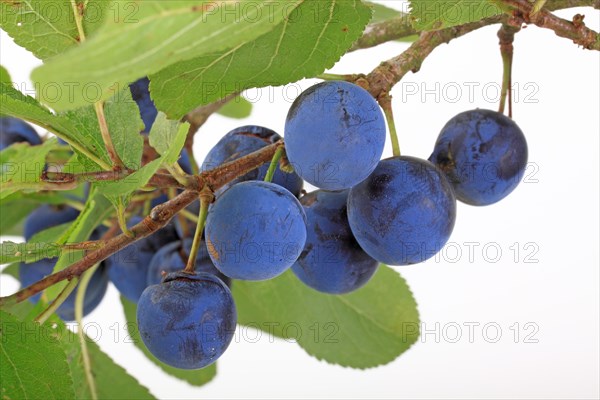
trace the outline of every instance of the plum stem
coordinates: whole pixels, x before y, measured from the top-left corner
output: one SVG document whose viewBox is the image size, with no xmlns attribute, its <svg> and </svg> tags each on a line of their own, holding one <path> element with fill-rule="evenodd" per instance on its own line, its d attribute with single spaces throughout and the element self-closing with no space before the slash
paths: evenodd
<svg viewBox="0 0 600 400">
<path fill-rule="evenodd" d="M 512 70 L 514 49 L 513 45 L 515 34 L 520 31 L 520 27 L 516 27 L 505 24 L 503 24 L 498 32 L 498 36 L 500 40 L 500 47 L 503 64 L 503 77 L 500 102 L 499 107 L 499 113 L 504 114 L 507 100 L 508 98 L 508 115 L 511 119 L 513 106 L 512 101 Z"/>
<path fill-rule="evenodd" d="M 280 146 L 276 151 L 272 159 L 267 172 L 264 179 L 265 182 L 272 182 L 273 177 L 275 173 L 277 166 L 285 150 L 283 146 Z"/>
<path fill-rule="evenodd" d="M 130 237 L 134 237 L 134 233 L 130 231 L 130 230 L 127 226 L 127 222 L 125 216 L 125 208 L 122 202 L 119 202 L 119 204 L 117 207 L 117 218 L 119 226 L 121 230 L 125 235 Z"/>
<path fill-rule="evenodd" d="M 382 96 L 378 99 L 379 103 L 383 110 L 385 115 L 389 130 L 390 137 L 394 156 L 397 157 L 401 155 L 401 152 L 397 132 L 392 106 L 392 97 L 388 94 Z"/>
<path fill-rule="evenodd" d="M 200 209 L 195 233 L 186 266 L 184 272 L 192 274 L 196 271 L 195 270 L 196 259 L 202 239 L 202 235 L 205 226 L 208 213 L 208 208 L 214 197 L 212 191 L 206 190 L 201 193 L 199 197 L 200 201 Z"/>
<path fill-rule="evenodd" d="M 95 264 L 92 268 L 88 270 L 81 276 L 81 280 L 76 294 L 75 305 L 75 317 L 78 327 L 78 334 L 82 353 L 82 357 L 86 379 L 89 387 L 91 396 L 93 400 L 97 400 L 98 398 L 95 382 L 92 372 L 91 363 L 91 359 L 90 359 L 82 321 L 84 309 L 85 295 L 88 285 L 99 264 Z"/>
<path fill-rule="evenodd" d="M 188 186 L 189 179 L 187 174 L 176 161 L 174 164 L 170 165 L 164 165 L 167 169 L 176 180 L 183 186 Z"/>
<path fill-rule="evenodd" d="M 49 317 L 60 307 L 77 286 L 79 280 L 78 277 L 73 277 L 67 284 L 59 294 L 44 311 L 37 316 L 34 320 L 41 325 L 46 322 Z"/>
</svg>

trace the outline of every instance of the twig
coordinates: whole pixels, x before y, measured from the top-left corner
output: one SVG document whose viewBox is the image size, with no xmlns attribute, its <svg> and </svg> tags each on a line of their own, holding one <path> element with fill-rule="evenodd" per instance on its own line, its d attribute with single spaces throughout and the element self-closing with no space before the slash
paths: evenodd
<svg viewBox="0 0 600 400">
<path fill-rule="evenodd" d="M 504 113 L 507 99 L 508 97 L 509 109 L 509 117 L 512 118 L 512 70 L 514 47 L 513 45 L 515 34 L 520 31 L 520 25 L 515 27 L 507 24 L 503 24 L 498 32 L 498 36 L 503 64 L 503 77 L 501 95 L 499 107 L 499 112 Z"/>
<path fill-rule="evenodd" d="M 152 234 L 165 226 L 180 211 L 196 200 L 202 190 L 209 190 L 213 192 L 234 179 L 245 174 L 271 160 L 276 150 L 284 143 L 280 141 L 250 154 L 220 166 L 211 171 L 207 171 L 196 177 L 197 183 L 194 188 L 189 188 L 176 197 L 154 208 L 148 216 L 130 229 L 134 237 L 121 234 L 106 241 L 103 247 L 87 254 L 81 259 L 70 266 L 24 288 L 11 295 L 0 298 L 0 307 L 6 306 L 18 303 L 61 281 L 79 276 L 94 265 L 106 259 L 111 255 L 137 241 Z"/>
<path fill-rule="evenodd" d="M 533 15 L 533 7 L 527 0 L 503 0 L 503 2 L 515 9 L 513 17 L 520 19 L 525 23 L 529 24 L 533 24 L 539 27 L 553 30 L 557 36 L 570 39 L 575 43 L 582 46 L 584 49 L 600 51 L 600 35 L 596 32 L 588 28 L 583 21 L 584 16 L 578 14 L 574 17 L 573 21 L 569 21 L 556 16 L 546 9 L 542 9 Z"/>
</svg>

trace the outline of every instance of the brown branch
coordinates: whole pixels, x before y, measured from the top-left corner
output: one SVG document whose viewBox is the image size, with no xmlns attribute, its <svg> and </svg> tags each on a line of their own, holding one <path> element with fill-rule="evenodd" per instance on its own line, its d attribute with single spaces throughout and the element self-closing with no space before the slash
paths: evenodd
<svg viewBox="0 0 600 400">
<path fill-rule="evenodd" d="M 528 24 L 533 24 L 539 27 L 553 30 L 557 36 L 569 39 L 586 49 L 591 50 L 600 50 L 600 35 L 596 32 L 588 28 L 583 21 L 585 16 L 578 14 L 570 21 L 556 16 L 547 10 L 543 9 L 533 15 L 533 7 L 527 0 L 502 0 L 508 5 L 514 8 L 514 18 L 520 20 Z"/>
<path fill-rule="evenodd" d="M 282 146 L 284 142 L 280 141 L 250 154 L 206 172 L 196 177 L 196 185 L 186 190 L 174 198 L 152 209 L 151 214 L 130 229 L 132 236 L 121 234 L 104 242 L 102 247 L 89 253 L 74 264 L 8 296 L 0 297 L 0 307 L 14 304 L 22 301 L 63 280 L 69 280 L 76 276 L 79 276 L 94 265 L 104 260 L 113 254 L 139 240 L 152 234 L 163 227 L 180 211 L 197 199 L 200 192 L 207 189 L 213 191 L 217 190 L 235 178 L 239 177 L 271 160 L 278 147 Z"/>
<path fill-rule="evenodd" d="M 431 32 L 423 32 L 417 41 L 416 41 L 403 53 L 389 60 L 385 61 L 364 78 L 360 78 L 355 82 L 366 89 L 377 99 L 388 94 L 392 87 L 396 84 L 410 71 L 416 72 L 420 69 L 422 64 L 426 57 L 430 55 L 432 51 L 440 45 L 485 26 L 502 22 L 503 16 L 495 16 L 475 22 Z"/>
<path fill-rule="evenodd" d="M 398 16 L 381 22 L 370 24 L 366 29 L 362 37 L 358 39 L 348 52 L 374 47 L 385 42 L 401 39 L 413 35 L 422 33 L 413 28 L 409 16 L 404 13 Z M 548 0 L 544 8 L 550 11 L 576 7 L 592 7 L 600 9 L 600 0 Z"/>
<path fill-rule="evenodd" d="M 541 10 L 532 20 L 528 19 L 532 6 L 525 0 L 503 0 L 506 4 L 520 7 L 515 15 L 497 15 L 474 22 L 435 31 L 422 32 L 419 38 L 403 53 L 382 63 L 366 76 L 349 75 L 347 79 L 364 87 L 377 99 L 387 96 L 392 87 L 396 84 L 409 72 L 418 72 L 426 58 L 439 46 L 461 36 L 483 27 L 499 23 L 507 23 L 513 25 L 523 22 L 530 22 L 541 27 L 554 30 L 557 35 L 571 39 L 588 49 L 600 49 L 600 38 L 598 34 L 584 25 L 582 17 L 578 17 L 572 22 L 557 17 L 546 10 L 551 10 L 579 6 L 587 6 L 600 7 L 600 0 L 557 0 L 549 1 L 546 5 L 546 9 Z M 363 41 L 378 40 L 369 38 L 362 38 Z M 367 31 L 366 36 L 376 35 Z M 401 20 L 399 24 L 405 24 Z"/>
</svg>

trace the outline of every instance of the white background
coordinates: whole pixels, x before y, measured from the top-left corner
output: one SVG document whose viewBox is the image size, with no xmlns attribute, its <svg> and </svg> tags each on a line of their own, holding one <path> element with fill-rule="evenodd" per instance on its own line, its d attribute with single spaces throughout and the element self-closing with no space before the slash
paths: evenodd
<svg viewBox="0 0 600 400">
<path fill-rule="evenodd" d="M 413 289 L 424 326 L 420 341 L 391 364 L 362 372 L 316 361 L 295 344 L 279 340 L 271 342 L 265 334 L 255 343 L 257 332 L 245 329 L 219 361 L 217 378 L 199 389 L 164 374 L 124 338 L 125 328 L 116 291 L 112 286 L 100 307 L 85 319 L 101 327 L 100 347 L 160 398 L 485 398 L 599 398 L 599 167 L 600 53 L 585 51 L 548 31 L 531 26 L 516 36 L 514 82 L 519 91 L 514 117 L 528 138 L 531 166 L 527 181 L 505 200 L 493 206 L 478 208 L 461 205 L 451 244 L 438 260 L 398 269 Z M 495 109 L 502 68 L 494 25 L 435 49 L 418 74 L 409 74 L 393 92 L 403 154 L 427 158 L 442 126 L 455 114 L 475 107 Z M 195 153 L 200 161 L 221 135 L 241 124 L 261 124 L 282 132 L 287 111 L 300 86 L 304 88 L 315 82 L 304 81 L 297 85 L 248 92 L 248 97 L 256 99 L 252 116 L 242 121 L 213 116 L 197 136 Z M 400 53 L 408 45 L 393 43 L 346 56 L 331 72 L 338 73 L 367 73 L 383 60 Z M 16 82 L 28 82 L 31 70 L 41 63 L 29 53 L 18 48 L 3 31 L 0 37 L 0 60 Z M 598 10 L 586 9 L 564 11 L 558 14 L 569 19 L 577 12 L 585 12 L 588 26 L 599 30 Z M 19 286 L 12 278 L 3 276 L 1 282 L 2 295 L 7 295 Z M 467 323 L 477 323 L 470 341 Z M 501 327 L 501 339 L 491 344 L 496 335 L 495 327 Z M 477 243 L 471 260 L 467 243 Z M 530 339 L 538 343 L 527 343 L 524 336 L 539 329 Z M 519 338 L 515 344 L 515 323 L 519 323 Z M 463 335 L 455 342 L 457 323 Z M 518 255 L 510 248 L 516 243 L 521 248 Z M 388 6 L 401 7 L 401 2 L 385 2 Z M 112 328 L 120 327 L 118 341 Z M 481 328 L 490 322 L 489 328 L 486 335 Z M 537 249 L 530 262 L 525 257 Z M 470 97 L 469 86 L 476 86 Z M 388 143 L 386 155 L 392 154 Z"/>
</svg>

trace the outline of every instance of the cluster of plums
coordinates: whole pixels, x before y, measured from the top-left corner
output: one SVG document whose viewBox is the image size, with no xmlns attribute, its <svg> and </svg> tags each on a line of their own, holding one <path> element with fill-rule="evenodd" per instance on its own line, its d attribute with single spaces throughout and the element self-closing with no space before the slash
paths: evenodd
<svg viewBox="0 0 600 400">
<path fill-rule="evenodd" d="M 139 330 L 144 343 L 157 358 L 177 368 L 198 369 L 213 363 L 227 348 L 233 336 L 237 318 L 235 305 L 230 291 L 231 279 L 262 280 L 274 278 L 289 269 L 306 285 L 318 291 L 333 294 L 349 293 L 365 285 L 377 270 L 379 263 L 406 265 L 422 262 L 436 254 L 449 239 L 456 219 L 456 199 L 471 205 L 487 205 L 497 202 L 513 191 L 523 176 L 527 161 L 527 146 L 523 133 L 512 120 L 496 112 L 478 109 L 462 113 L 451 119 L 441 131 L 429 161 L 404 155 L 381 160 L 386 136 L 385 119 L 377 103 L 367 91 L 351 83 L 328 81 L 313 86 L 299 96 L 290 109 L 285 126 L 285 150 L 294 172 L 284 172 L 278 167 L 271 182 L 264 182 L 268 163 L 230 183 L 216 193 L 216 200 L 210 207 L 202 243 L 196 258 L 196 273 L 183 272 L 191 246 L 191 232 L 177 218 L 167 227 L 108 258 L 97 271 L 86 295 L 86 311 L 95 307 L 102 297 L 109 277 L 124 296 L 138 303 L 137 317 Z M 208 170 L 251 153 L 280 139 L 277 133 L 261 126 L 244 126 L 227 133 L 207 155 L 201 169 Z M 25 223 L 26 240 L 34 233 L 55 225 L 73 220 L 78 214 L 72 209 L 46 205 L 34 212 Z M 145 80 L 131 86 L 148 131 L 156 115 Z M 44 266 L 22 265 L 21 283 L 28 284 L 50 272 L 54 263 L 44 259 Z M 3 123 L 2 146 L 9 145 L 18 134 L 35 145 L 20 128 L 10 131 Z M 73 303 L 69 300 L 58 310 L 62 318 L 72 319 Z M 319 189 L 307 194 L 302 189 L 305 180 Z M 187 210 L 196 214 L 200 205 L 196 201 Z M 128 222 L 136 225 L 142 217 L 134 216 Z"/>
</svg>

